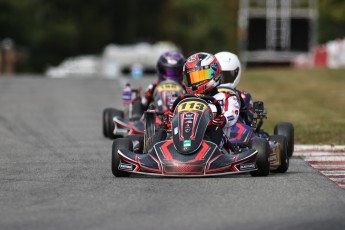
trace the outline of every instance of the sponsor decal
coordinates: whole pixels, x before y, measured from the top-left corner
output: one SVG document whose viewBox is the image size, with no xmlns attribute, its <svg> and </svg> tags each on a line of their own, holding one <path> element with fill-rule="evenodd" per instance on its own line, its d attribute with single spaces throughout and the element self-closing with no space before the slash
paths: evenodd
<svg viewBox="0 0 345 230">
<path fill-rule="evenodd" d="M 244 170 L 255 169 L 256 167 L 255 168 L 255 163 L 253 162 L 254 163 L 241 164 L 240 166 L 240 170 Z"/>
<path fill-rule="evenodd" d="M 196 57 L 194 55 L 192 56 L 188 59 L 187 58 L 187 62 L 192 62 L 196 61 Z"/>
<path fill-rule="evenodd" d="M 193 119 L 194 118 L 194 114 L 190 113 L 186 113 L 184 116 L 185 119 Z"/>
<path fill-rule="evenodd" d="M 230 116 L 229 117 L 228 115 L 227 120 L 230 121 L 234 120 L 234 116 L 232 115 Z"/>
<path fill-rule="evenodd" d="M 175 127 L 174 130 L 174 135 L 178 134 L 178 127 Z"/>
<path fill-rule="evenodd" d="M 190 128 L 186 128 L 185 131 L 187 133 L 191 131 L 191 129 Z"/>
<path fill-rule="evenodd" d="M 191 145 L 191 140 L 184 140 L 183 142 L 183 146 L 186 147 L 190 147 Z"/>
<path fill-rule="evenodd" d="M 125 170 L 132 171 L 133 169 L 133 165 L 132 164 L 120 163 L 119 167 L 117 167 L 121 170 Z"/>
</svg>

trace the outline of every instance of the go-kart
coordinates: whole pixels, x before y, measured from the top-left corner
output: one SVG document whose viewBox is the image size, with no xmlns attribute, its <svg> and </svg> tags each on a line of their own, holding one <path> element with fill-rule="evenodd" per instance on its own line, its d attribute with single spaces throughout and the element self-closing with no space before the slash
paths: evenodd
<svg viewBox="0 0 345 230">
<path fill-rule="evenodd" d="M 251 146 L 255 149 L 268 152 L 270 168 L 271 172 L 284 173 L 288 170 L 289 166 L 289 159 L 293 153 L 294 145 L 294 129 L 292 124 L 287 122 L 281 122 L 276 125 L 274 129 L 274 135 L 270 135 L 261 128 L 263 124 L 263 119 L 267 117 L 267 113 L 264 107 L 264 103 L 261 101 L 257 101 L 253 103 L 254 120 L 251 126 L 249 126 L 240 122 L 237 123 L 232 130 L 231 134 L 230 139 L 234 146 L 239 147 L 250 146 L 249 140 L 252 140 L 259 137 L 267 140 L 267 144 L 259 146 Z"/>
<path fill-rule="evenodd" d="M 116 109 L 110 108 L 105 109 L 103 113 L 103 132 L 105 137 L 109 137 L 111 139 L 115 139 L 120 137 L 124 137 L 128 135 L 139 134 L 144 134 L 144 127 L 143 116 L 144 109 L 141 103 L 140 91 L 136 90 L 133 90 L 132 102 L 129 106 L 128 110 L 129 117 L 127 118 L 124 117 L 124 112 L 120 110 Z M 169 110 L 171 99 L 180 95 L 183 93 L 183 89 L 181 85 L 174 81 L 167 80 L 159 83 L 156 87 L 153 93 L 154 102 L 149 105 L 149 108 L 160 112 Z M 160 116 L 158 116 L 156 121 L 159 125 L 161 122 Z"/>
<path fill-rule="evenodd" d="M 267 112 L 262 101 L 257 101 L 253 103 L 253 111 L 255 115 L 254 120 L 252 126 L 256 129 L 253 131 L 257 134 L 256 135 L 264 138 L 269 139 L 274 136 L 270 135 L 261 128 L 263 124 L 263 119 L 267 118 Z M 274 135 L 282 135 L 286 137 L 287 141 L 287 153 L 288 157 L 291 157 L 294 151 L 294 128 L 292 124 L 288 122 L 280 122 L 274 126 Z"/>
<path fill-rule="evenodd" d="M 210 96 L 198 96 L 188 94 L 179 96 L 174 102 L 171 108 L 174 112 L 171 122 L 167 117 L 163 116 L 162 124 L 157 129 L 156 120 L 156 116 L 162 114 L 154 111 L 145 112 L 144 120 L 145 124 L 145 130 L 144 137 L 140 135 L 130 135 L 125 138 L 118 138 L 113 141 L 112 150 L 112 172 L 115 177 L 123 177 L 130 176 L 131 173 L 146 174 L 160 176 L 211 176 L 250 172 L 252 176 L 267 176 L 269 172 L 269 165 L 267 152 L 262 152 L 252 148 L 235 148 L 230 145 L 229 149 L 219 147 L 220 145 L 215 143 L 208 132 L 209 125 L 214 117 L 211 109 L 209 103 L 214 104 L 217 110 L 217 116 L 221 115 L 221 107 L 218 101 Z M 267 144 L 266 140 L 262 138 L 255 138 L 253 141 L 253 146 L 257 146 Z"/>
<path fill-rule="evenodd" d="M 261 128 L 263 123 L 263 119 L 266 118 L 267 112 L 264 107 L 264 103 L 261 101 L 257 101 L 252 104 L 252 98 L 250 94 L 244 91 L 240 91 L 241 93 L 241 101 L 244 105 L 244 109 L 240 111 L 240 116 L 239 120 L 242 121 L 242 124 L 246 124 L 254 129 L 254 133 L 257 137 L 261 137 L 270 140 L 271 137 L 273 138 L 272 141 L 275 141 L 275 137 L 271 136 L 266 132 Z M 287 141 L 287 149 L 288 157 L 292 156 L 294 149 L 294 128 L 292 124 L 288 122 L 279 122 L 274 128 L 274 135 L 282 135 L 286 137 Z M 241 125 L 241 123 L 239 123 L 237 128 L 235 128 L 234 132 L 245 133 L 249 133 L 250 128 L 245 125 Z M 222 86 L 218 87 L 219 92 L 224 92 L 235 95 L 239 95 L 236 91 L 227 87 L 223 87 Z M 240 136 L 242 136 L 237 133 L 235 141 L 239 142 Z M 248 111 L 248 109 L 254 107 L 252 112 Z M 246 117 L 253 117 L 249 119 Z M 281 140 L 282 138 L 277 137 Z"/>
<path fill-rule="evenodd" d="M 133 98 L 131 102 L 126 109 L 127 111 L 120 110 L 115 108 L 107 108 L 103 110 L 103 117 L 102 121 L 103 125 L 103 135 L 108 138 L 113 139 L 125 136 L 129 133 L 127 129 L 122 129 L 120 125 L 115 127 L 114 119 L 119 120 L 124 122 L 124 126 L 131 126 L 131 134 L 142 134 L 143 124 L 139 121 L 144 111 L 142 107 L 141 98 L 140 96 L 141 88 L 136 89 L 132 89 L 132 98 Z M 127 117 L 124 116 L 126 111 Z"/>
</svg>

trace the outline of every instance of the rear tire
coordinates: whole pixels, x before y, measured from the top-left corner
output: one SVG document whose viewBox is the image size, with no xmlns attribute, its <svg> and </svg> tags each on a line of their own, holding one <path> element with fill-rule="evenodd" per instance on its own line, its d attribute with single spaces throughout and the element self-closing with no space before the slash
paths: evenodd
<svg viewBox="0 0 345 230">
<path fill-rule="evenodd" d="M 103 117 L 102 121 L 103 127 L 102 125 L 103 129 L 103 133 L 104 137 L 108 137 L 109 124 L 108 123 L 109 117 L 108 119 L 109 115 L 109 111 L 110 109 L 108 108 L 106 109 L 104 109 L 103 112 Z"/>
<path fill-rule="evenodd" d="M 105 136 L 111 139 L 115 139 L 121 137 L 123 136 L 121 135 L 114 135 L 113 133 L 115 126 L 113 119 L 115 117 L 124 118 L 124 112 L 116 109 L 110 108 L 108 108 L 104 110 L 103 120 L 104 124 L 103 124 Z"/>
<path fill-rule="evenodd" d="M 277 135 L 284 135 L 287 139 L 287 149 L 288 157 L 291 157 L 294 151 L 294 128 L 292 124 L 288 122 L 281 122 L 277 124 L 274 129 L 274 134 Z"/>
<path fill-rule="evenodd" d="M 256 164 L 258 168 L 256 171 L 252 171 L 249 173 L 253 176 L 257 177 L 261 176 L 265 176 L 269 175 L 270 170 L 269 159 L 268 161 L 269 155 L 269 144 L 267 140 L 263 138 L 254 138 L 251 142 L 251 146 L 252 148 L 257 150 L 258 152 L 256 159 Z"/>
<path fill-rule="evenodd" d="M 289 159 L 287 151 L 287 139 L 285 136 L 281 135 L 275 135 L 270 138 L 270 139 L 279 143 L 280 145 L 280 153 L 281 165 L 276 169 L 270 171 L 277 173 L 284 173 L 288 170 L 289 166 Z"/>
<path fill-rule="evenodd" d="M 129 177 L 131 173 L 129 172 L 119 170 L 120 160 L 120 158 L 118 152 L 119 149 L 126 149 L 132 151 L 133 151 L 133 148 L 132 141 L 127 138 L 119 138 L 113 141 L 112 150 L 112 172 L 115 177 Z"/>
</svg>

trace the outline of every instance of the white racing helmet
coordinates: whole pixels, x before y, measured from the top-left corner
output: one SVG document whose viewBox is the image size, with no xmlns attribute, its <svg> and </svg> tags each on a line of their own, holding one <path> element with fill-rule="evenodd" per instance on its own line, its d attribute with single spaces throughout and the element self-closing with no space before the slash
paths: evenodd
<svg viewBox="0 0 345 230">
<path fill-rule="evenodd" d="M 223 77 L 223 82 L 222 86 L 227 86 L 233 89 L 235 89 L 237 86 L 240 80 L 241 74 L 241 64 L 237 56 L 237 55 L 234 54 L 230 52 L 226 52 L 225 51 L 215 54 L 215 55 L 221 66 Z"/>
</svg>

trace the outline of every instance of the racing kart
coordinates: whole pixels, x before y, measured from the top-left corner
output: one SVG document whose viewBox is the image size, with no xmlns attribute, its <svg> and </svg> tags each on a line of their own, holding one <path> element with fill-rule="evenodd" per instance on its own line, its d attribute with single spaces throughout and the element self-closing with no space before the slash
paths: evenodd
<svg viewBox="0 0 345 230">
<path fill-rule="evenodd" d="M 143 125 L 139 120 L 142 115 L 144 111 L 142 107 L 141 99 L 140 95 L 141 91 L 141 87 L 137 89 L 132 89 L 132 100 L 128 107 L 128 111 L 125 111 L 114 108 L 107 108 L 103 110 L 103 120 L 102 118 L 103 135 L 108 138 L 113 139 L 121 137 L 127 135 L 128 131 L 115 126 L 114 119 L 117 119 L 132 127 L 132 134 L 142 133 Z M 129 115 L 125 119 L 125 112 Z"/>
<path fill-rule="evenodd" d="M 276 125 L 274 129 L 274 134 L 270 135 L 261 128 L 263 124 L 263 119 L 267 117 L 267 113 L 264 107 L 264 103 L 261 101 L 257 101 L 253 103 L 254 120 L 251 126 L 249 126 L 240 122 L 236 124 L 231 133 L 230 139 L 233 144 L 238 147 L 250 146 L 249 140 L 251 140 L 259 137 L 268 141 L 266 145 L 252 147 L 259 150 L 268 152 L 270 168 L 271 172 L 284 173 L 288 170 L 289 166 L 289 159 L 293 153 L 294 145 L 294 129 L 292 124 L 287 122 L 281 122 Z"/>
<path fill-rule="evenodd" d="M 114 139 L 112 147 L 112 172 L 115 177 L 123 177 L 130 176 L 131 173 L 146 174 L 158 176 L 211 176 L 250 172 L 252 176 L 268 176 L 270 167 L 267 152 L 262 152 L 252 148 L 235 148 L 231 146 L 228 149 L 219 147 L 208 134 L 208 128 L 214 116 L 208 103 L 214 104 L 217 109 L 217 116 L 221 115 L 221 107 L 218 101 L 210 96 L 198 96 L 188 94 L 179 96 L 174 102 L 171 109 L 174 113 L 171 123 L 167 117 L 163 117 L 163 122 L 158 129 L 155 123 L 156 117 L 161 113 L 153 111 L 151 112 L 146 112 L 144 117 L 145 127 L 144 137 L 140 135 L 130 135 L 124 138 Z M 259 146 L 268 143 L 264 138 L 255 138 L 253 141 L 253 146 Z"/>
<path fill-rule="evenodd" d="M 273 137 L 277 135 L 281 135 L 286 137 L 287 145 L 287 154 L 289 158 L 291 157 L 294 151 L 294 128 L 292 124 L 288 122 L 280 122 L 274 126 L 274 135 L 270 135 L 261 128 L 263 123 L 263 119 L 268 117 L 266 116 L 267 112 L 262 101 L 255 101 L 253 105 L 253 109 L 254 113 L 256 116 L 252 125 L 255 129 L 254 132 L 255 132 L 257 136 L 268 139 L 269 140 L 273 138 Z"/>
<path fill-rule="evenodd" d="M 103 113 L 103 133 L 105 137 L 109 137 L 110 139 L 114 139 L 127 136 L 127 135 L 144 134 L 144 124 L 143 117 L 144 109 L 142 105 L 139 90 L 132 90 L 133 94 L 132 98 L 134 98 L 129 106 L 129 118 L 124 118 L 124 112 L 120 110 L 116 109 L 110 108 L 105 109 Z M 181 85 L 174 81 L 167 80 L 159 83 L 156 87 L 153 93 L 154 101 L 148 106 L 151 110 L 155 110 L 159 112 L 166 111 L 170 108 L 171 99 L 180 95 L 183 93 L 183 89 Z M 157 124 L 161 124 L 161 116 L 157 116 L 156 120 Z"/>
</svg>

